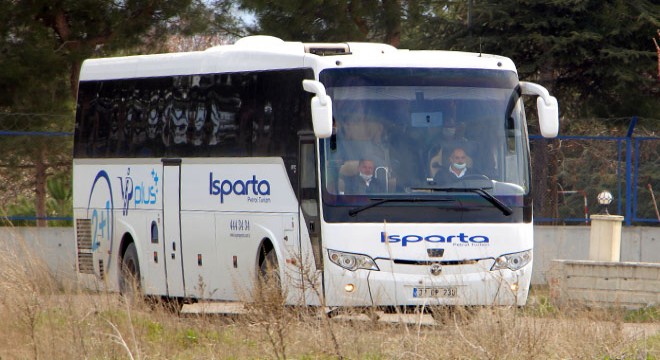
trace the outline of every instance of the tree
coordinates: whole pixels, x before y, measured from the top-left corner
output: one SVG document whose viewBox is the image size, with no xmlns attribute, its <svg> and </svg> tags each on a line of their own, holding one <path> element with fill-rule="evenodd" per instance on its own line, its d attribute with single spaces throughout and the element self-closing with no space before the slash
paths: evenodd
<svg viewBox="0 0 660 360">
<path fill-rule="evenodd" d="M 46 214 L 49 216 L 68 217 L 72 216 L 72 191 L 70 182 L 71 180 L 69 174 L 63 173 L 50 177 L 47 183 L 48 198 L 46 202 Z M 34 202 L 28 196 L 22 195 L 17 198 L 15 202 L 7 207 L 7 213 L 1 215 L 6 216 L 20 217 L 20 218 L 9 223 L 8 221 L 0 221 L 1 225 L 26 226 L 33 226 L 36 222 L 25 219 L 19 219 L 22 217 L 30 218 L 36 216 L 36 210 Z M 72 222 L 64 220 L 58 220 L 53 223 L 58 226 L 71 226 Z"/>
<path fill-rule="evenodd" d="M 67 68 L 66 60 L 54 49 L 50 31 L 38 24 L 32 24 L 19 17 L 20 5 L 16 2 L 5 2 L 2 7 L 9 10 L 0 14 L 0 50 L 4 56 L 0 56 L 0 125 L 4 130 L 23 131 L 39 130 L 64 131 L 62 120 L 70 120 L 70 117 L 57 117 L 51 115 L 71 114 L 71 96 L 68 89 L 66 71 L 61 70 Z M 2 175 L 8 176 L 18 183 L 26 182 L 32 186 L 38 216 L 44 216 L 46 211 L 45 201 L 47 168 L 56 161 L 55 155 L 66 150 L 66 142 L 56 143 L 49 139 L 41 141 L 31 141 L 25 136 L 3 137 L 0 149 L 3 153 L 2 166 L 9 170 Z M 33 171 L 29 174 L 19 170 L 29 166 Z M 46 225 L 41 220 L 38 225 Z"/>
<path fill-rule="evenodd" d="M 7 130 L 34 131 L 72 131 L 74 102 L 80 69 L 83 60 L 90 57 L 129 53 L 138 47 L 142 53 L 157 50 L 166 36 L 177 33 L 192 34 L 208 30 L 211 23 L 215 21 L 216 26 L 231 14 L 207 11 L 206 3 L 200 0 L 106 1 L 100 0 L 27 0 L 23 1 L 0 0 L 0 70 L 0 128 Z M 46 178 L 56 172 L 69 170 L 70 164 L 58 170 L 55 166 L 62 161 L 57 157 L 70 152 L 70 141 L 36 141 L 21 136 L 2 139 L 0 150 L 4 153 L 0 166 L 28 167 L 35 171 L 30 175 L 20 177 L 32 179 L 37 216 L 43 217 L 46 213 Z M 217 9 L 222 9 L 222 1 L 216 1 Z"/>
<path fill-rule="evenodd" d="M 72 94 L 76 94 L 76 88 L 81 61 L 94 55 L 112 54 L 122 50 L 146 43 L 157 44 L 170 32 L 194 32 L 205 28 L 208 23 L 204 15 L 205 5 L 199 0 L 165 0 L 112 2 L 96 0 L 85 0 L 81 1 L 71 0 L 50 1 L 44 0 L 27 0 L 20 4 L 18 18 L 25 19 L 31 24 L 40 24 L 51 32 L 54 49 L 66 62 L 70 71 L 70 83 Z"/>
<path fill-rule="evenodd" d="M 395 46 L 399 45 L 401 37 L 402 22 L 404 18 L 406 2 L 401 0 L 366 0 L 362 1 L 344 0 L 285 0 L 274 2 L 267 0 L 240 0 L 241 8 L 255 14 L 257 25 L 248 31 L 252 33 L 261 33 L 276 36 L 289 41 L 325 42 L 368 41 L 378 41 L 388 43 Z"/>
<path fill-rule="evenodd" d="M 660 5 L 650 0 L 587 0 L 583 1 L 559 0 L 550 2 L 541 0 L 511 0 L 505 1 L 425 1 L 419 8 L 426 20 L 410 35 L 406 44 L 413 48 L 420 47 L 493 53 L 510 57 L 516 62 L 521 79 L 539 82 L 558 95 L 563 113 L 575 118 L 594 116 L 599 117 L 614 117 L 636 115 L 654 117 L 659 109 L 658 97 L 660 86 L 655 79 L 655 54 L 649 40 L 660 24 Z M 471 24 L 467 23 L 468 11 L 471 15 Z"/>
</svg>

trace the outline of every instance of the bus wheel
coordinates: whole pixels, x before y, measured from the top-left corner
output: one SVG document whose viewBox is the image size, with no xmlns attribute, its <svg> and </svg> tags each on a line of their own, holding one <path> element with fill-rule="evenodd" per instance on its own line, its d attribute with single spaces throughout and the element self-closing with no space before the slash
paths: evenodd
<svg viewBox="0 0 660 360">
<path fill-rule="evenodd" d="M 126 249 L 122 258 L 119 285 L 120 291 L 123 296 L 132 301 L 136 299 L 141 294 L 140 279 L 140 271 L 138 257 L 134 243 L 130 243 Z"/>
<path fill-rule="evenodd" d="M 269 304 L 282 304 L 283 300 L 283 296 L 281 286 L 281 282 L 276 254 L 274 249 L 266 247 L 263 249 L 258 271 L 258 281 L 255 299 L 258 303 Z"/>
<path fill-rule="evenodd" d="M 277 256 L 274 249 L 270 248 L 271 249 L 264 249 L 265 254 L 260 264 L 259 272 L 261 279 L 267 283 L 275 282 L 278 284 L 280 283 L 279 266 L 278 268 Z"/>
</svg>

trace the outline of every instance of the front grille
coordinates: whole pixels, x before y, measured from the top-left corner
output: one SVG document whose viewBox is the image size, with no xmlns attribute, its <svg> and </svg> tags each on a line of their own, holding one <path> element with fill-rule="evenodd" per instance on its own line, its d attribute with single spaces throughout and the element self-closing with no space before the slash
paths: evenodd
<svg viewBox="0 0 660 360">
<path fill-rule="evenodd" d="M 412 260 L 394 259 L 393 263 L 400 265 L 417 265 L 428 266 L 434 264 L 439 264 L 445 266 L 468 265 L 472 265 L 477 263 L 481 260 L 486 260 L 484 259 L 455 260 L 436 261 L 430 260 Z"/>
</svg>

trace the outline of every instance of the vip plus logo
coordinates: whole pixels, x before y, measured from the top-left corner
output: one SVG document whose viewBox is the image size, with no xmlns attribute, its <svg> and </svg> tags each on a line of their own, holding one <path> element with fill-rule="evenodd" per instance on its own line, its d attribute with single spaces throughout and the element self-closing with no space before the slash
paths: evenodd
<svg viewBox="0 0 660 360">
<path fill-rule="evenodd" d="M 118 177 L 120 184 L 121 193 L 123 204 L 123 215 L 127 215 L 132 203 L 134 209 L 139 205 L 153 205 L 157 202 L 159 191 L 158 185 L 160 178 L 156 170 L 152 169 L 149 175 L 146 183 L 143 181 L 136 185 L 132 176 L 131 175 L 131 169 L 129 166 L 125 177 Z"/>
<path fill-rule="evenodd" d="M 135 187 L 135 205 L 143 204 L 148 205 L 152 205 L 156 203 L 159 191 L 158 187 L 158 183 L 160 179 L 156 171 L 152 169 L 146 185 L 143 181 Z"/>
<path fill-rule="evenodd" d="M 127 170 L 127 174 L 124 178 L 118 177 L 119 178 L 121 193 L 123 204 L 123 214 L 124 216 L 128 215 L 129 205 L 133 198 L 134 188 L 132 177 L 130 175 L 130 170 L 131 172 L 130 166 Z"/>
</svg>

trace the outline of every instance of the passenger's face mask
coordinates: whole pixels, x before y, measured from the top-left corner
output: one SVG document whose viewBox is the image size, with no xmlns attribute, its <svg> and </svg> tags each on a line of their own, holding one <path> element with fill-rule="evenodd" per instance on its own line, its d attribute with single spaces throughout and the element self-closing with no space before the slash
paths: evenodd
<svg viewBox="0 0 660 360">
<path fill-rule="evenodd" d="M 453 167 L 456 169 L 461 170 L 465 169 L 467 165 L 466 163 L 453 163 Z"/>
</svg>

